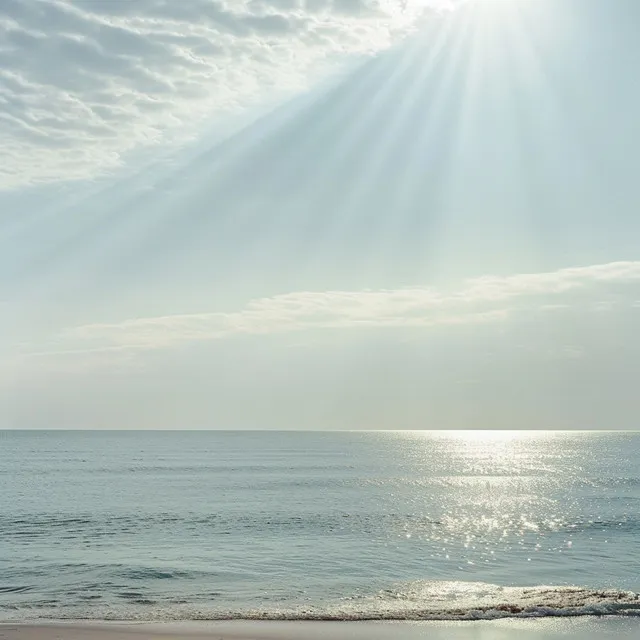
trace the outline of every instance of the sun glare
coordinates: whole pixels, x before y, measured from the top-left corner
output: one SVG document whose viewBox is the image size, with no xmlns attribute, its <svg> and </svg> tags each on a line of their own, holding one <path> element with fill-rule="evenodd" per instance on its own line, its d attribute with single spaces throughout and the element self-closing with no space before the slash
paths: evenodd
<svg viewBox="0 0 640 640">
<path fill-rule="evenodd" d="M 543 437 L 549 432 L 543 431 L 519 430 L 453 430 L 447 431 L 426 432 L 434 435 L 438 435 L 443 437 L 459 439 L 468 442 L 486 443 L 497 442 L 507 442 L 527 438 Z"/>
<path fill-rule="evenodd" d="M 486 442 L 507 441 L 519 438 L 521 438 L 523 433 L 527 433 L 525 432 L 513 430 L 462 430 L 451 433 L 453 436 L 467 441 L 476 442 Z"/>
</svg>

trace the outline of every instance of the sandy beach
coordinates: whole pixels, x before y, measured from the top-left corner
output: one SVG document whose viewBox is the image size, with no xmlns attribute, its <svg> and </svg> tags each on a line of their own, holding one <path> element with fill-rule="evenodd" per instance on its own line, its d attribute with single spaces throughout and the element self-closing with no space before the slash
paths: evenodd
<svg viewBox="0 0 640 640">
<path fill-rule="evenodd" d="M 582 640 L 598 640 L 602 638 L 637 639 L 640 634 L 640 621 L 636 618 L 602 618 L 583 617 L 564 619 L 552 618 L 528 620 L 506 620 L 463 622 L 401 622 L 395 623 L 365 622 L 347 623 L 315 622 L 261 622 L 245 621 L 190 623 L 64 623 L 60 622 L 0 624 L 0 640 L 165 640 L 169 638 L 182 638 L 218 640 L 319 640 L 330 637 L 334 640 L 468 640 L 547 640 L 574 638 Z"/>
</svg>

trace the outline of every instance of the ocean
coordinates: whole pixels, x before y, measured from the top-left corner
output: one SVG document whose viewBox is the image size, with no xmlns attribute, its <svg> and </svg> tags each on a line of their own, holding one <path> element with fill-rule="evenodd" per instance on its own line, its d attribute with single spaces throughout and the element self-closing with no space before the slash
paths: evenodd
<svg viewBox="0 0 640 640">
<path fill-rule="evenodd" d="M 592 433 L 284 432 L 0 431 L 0 620 L 183 620 L 266 619 L 293 620 L 458 619 L 599 614 L 634 615 L 640 613 L 640 446 L 640 433 Z"/>
</svg>

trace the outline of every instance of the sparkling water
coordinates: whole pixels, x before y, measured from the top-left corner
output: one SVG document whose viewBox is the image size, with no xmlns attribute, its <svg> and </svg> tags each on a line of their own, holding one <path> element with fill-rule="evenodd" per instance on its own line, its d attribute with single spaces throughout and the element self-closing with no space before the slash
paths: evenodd
<svg viewBox="0 0 640 640">
<path fill-rule="evenodd" d="M 0 431 L 0 620 L 45 618 L 124 619 L 310 618 L 331 619 L 490 617 L 509 615 L 560 615 L 588 613 L 638 613 L 640 584 L 640 433 L 477 432 L 452 434 L 433 432 L 126 432 Z"/>
</svg>

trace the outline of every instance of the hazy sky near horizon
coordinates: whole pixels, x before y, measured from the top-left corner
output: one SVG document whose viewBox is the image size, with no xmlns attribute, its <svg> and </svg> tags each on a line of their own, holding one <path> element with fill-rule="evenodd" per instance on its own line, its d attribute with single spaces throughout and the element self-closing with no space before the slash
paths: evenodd
<svg viewBox="0 0 640 640">
<path fill-rule="evenodd" d="M 638 429 L 640 362 L 640 86 L 636 81 L 640 52 L 640 1 L 629 0 L 498 0 L 377 2 L 365 0 L 135 0 L 2 0 L 0 12 L 0 428 L 447 428 Z"/>
</svg>

